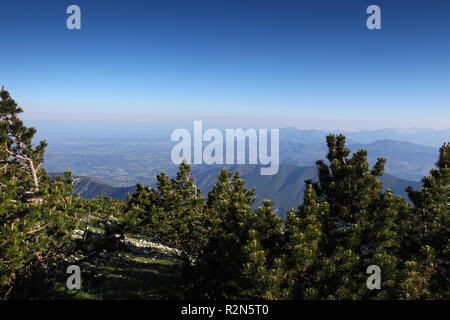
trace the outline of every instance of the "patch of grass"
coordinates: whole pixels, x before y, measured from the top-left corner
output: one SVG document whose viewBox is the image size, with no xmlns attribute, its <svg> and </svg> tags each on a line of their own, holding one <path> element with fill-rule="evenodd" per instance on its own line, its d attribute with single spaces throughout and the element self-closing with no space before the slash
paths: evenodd
<svg viewBox="0 0 450 320">
<path fill-rule="evenodd" d="M 89 259 L 80 264 L 82 284 L 81 290 L 68 290 L 65 286 L 65 280 L 68 276 L 68 274 L 62 283 L 60 280 L 57 286 L 54 290 L 54 295 L 56 299 L 81 299 L 88 300 L 105 299 L 109 300 L 128 299 L 182 299 L 183 297 L 179 272 L 179 266 L 178 262 L 174 257 L 167 255 L 165 256 L 159 252 L 146 249 L 138 252 L 124 250 L 108 253 L 104 252 Z"/>
<path fill-rule="evenodd" d="M 180 262 L 174 254 L 160 248 L 151 246 L 143 247 L 136 246 L 130 243 L 120 245 L 117 250 L 111 251 L 104 250 L 88 257 L 88 253 L 95 253 L 97 238 L 93 237 L 91 246 L 85 244 L 85 249 L 76 252 L 66 260 L 67 265 L 71 264 L 78 265 L 81 270 L 81 290 L 69 290 L 66 286 L 67 279 L 70 275 L 66 273 L 65 267 L 61 267 L 59 271 L 53 272 L 47 280 L 49 289 L 41 290 L 41 296 L 37 299 L 59 299 L 92 300 L 105 299 L 109 300 L 144 299 L 183 299 L 183 290 L 180 272 Z M 98 228 L 97 233 L 102 231 Z"/>
</svg>

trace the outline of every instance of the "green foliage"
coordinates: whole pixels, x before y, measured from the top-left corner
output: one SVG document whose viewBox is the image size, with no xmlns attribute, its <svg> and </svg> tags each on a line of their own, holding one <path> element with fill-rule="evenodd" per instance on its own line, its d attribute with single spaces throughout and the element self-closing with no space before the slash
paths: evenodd
<svg viewBox="0 0 450 320">
<path fill-rule="evenodd" d="M 332 262 L 320 249 L 326 245 L 326 239 L 324 231 L 324 225 L 330 225 L 329 206 L 327 202 L 319 200 L 311 184 L 310 184 L 305 192 L 303 204 L 299 208 L 298 213 L 292 210 L 287 214 L 286 227 L 286 231 L 284 235 L 285 249 L 287 253 L 286 263 L 286 267 L 288 271 L 288 283 L 289 289 L 287 298 L 300 299 L 317 299 L 324 295 L 322 285 L 327 275 L 335 271 L 335 266 Z"/>
<path fill-rule="evenodd" d="M 335 299 L 387 299 L 397 297 L 397 289 L 400 242 L 397 233 L 398 213 L 408 209 L 405 199 L 394 198 L 390 190 L 383 194 L 381 182 L 377 179 L 383 174 L 385 160 L 380 158 L 370 172 L 367 160 L 367 152 L 363 149 L 355 153 L 349 158 L 350 152 L 345 146 L 345 136 L 328 135 L 327 140 L 329 151 L 327 157 L 329 165 L 322 161 L 318 161 L 319 181 L 305 192 L 304 203 L 297 213 L 290 213 L 287 224 L 287 238 L 288 256 L 295 260 L 289 262 L 294 277 L 291 281 L 293 288 L 291 293 L 294 298 Z M 383 272 L 381 290 L 368 290 L 366 284 L 367 275 L 366 270 L 369 265 L 378 265 Z"/>
<path fill-rule="evenodd" d="M 249 235 L 248 225 L 250 221 L 251 207 L 254 201 L 253 190 L 248 191 L 243 187 L 244 183 L 236 173 L 234 177 L 224 169 L 218 176 L 218 181 L 208 196 L 206 212 L 208 217 L 207 224 L 207 241 L 192 270 L 193 275 L 194 289 L 190 294 L 214 299 L 221 298 L 230 298 L 238 296 L 243 284 L 242 268 L 245 262 L 245 256 L 241 247 L 247 242 Z"/>
<path fill-rule="evenodd" d="M 279 254 L 282 247 L 282 243 L 283 221 L 274 213 L 271 200 L 264 200 L 264 206 L 257 208 L 251 219 L 253 219 L 249 233 L 249 238 L 243 248 L 243 252 L 247 261 L 244 265 L 243 276 L 247 285 L 241 293 L 241 296 L 248 299 L 268 299 L 270 300 L 283 298 L 287 295 L 285 267 L 284 264 L 286 257 Z"/>
<path fill-rule="evenodd" d="M 402 219 L 402 240 L 405 250 L 402 250 L 402 256 L 405 261 L 406 274 L 403 280 L 402 286 L 405 292 L 405 299 L 450 299 L 450 293 L 450 180 L 450 144 L 444 144 L 440 150 L 440 157 L 436 164 L 437 168 L 430 171 L 430 175 L 423 178 L 423 185 L 420 191 L 415 191 L 410 188 L 408 190 L 409 196 L 414 205 L 412 211 Z"/>
<path fill-rule="evenodd" d="M 26 128 L 16 115 L 22 111 L 6 91 L 2 90 L 0 108 L 0 161 L 1 165 L 0 176 L 0 293 L 3 298 L 10 296 L 21 296 L 38 292 L 40 288 L 37 282 L 40 275 L 44 275 L 63 255 L 70 247 L 72 234 L 77 224 L 80 206 L 80 198 L 71 196 L 72 188 L 72 178 L 70 172 L 66 172 L 64 177 L 56 177 L 51 181 L 45 171 L 39 167 L 43 160 L 43 156 L 46 143 L 42 142 L 34 148 L 31 141 L 36 130 L 32 128 Z M 19 282 L 24 285 L 18 287 Z"/>
<path fill-rule="evenodd" d="M 383 175 L 385 159 L 380 159 L 370 170 L 365 149 L 351 155 L 345 144 L 345 137 L 330 135 L 327 140 L 329 151 L 327 156 L 329 164 L 318 160 L 319 181 L 315 182 L 308 181 L 303 203 L 296 211 L 290 210 L 284 223 L 275 213 L 269 200 L 264 201 L 264 205 L 252 212 L 252 206 L 255 202 L 254 191 L 245 189 L 245 183 L 237 173 L 233 175 L 225 169 L 217 176 L 218 181 L 205 201 L 189 176 L 189 166 L 182 164 L 176 179 L 170 181 L 163 172 L 159 177 L 157 190 L 140 186 L 136 194 L 127 201 L 127 226 L 148 234 L 166 244 L 188 252 L 182 265 L 182 276 L 188 288 L 187 297 L 215 299 L 367 299 L 448 298 L 448 146 L 442 147 L 438 170 L 433 170 L 430 176 L 424 179 L 424 186 L 420 192 L 409 191 L 414 205 L 412 209 L 403 197 L 394 197 L 391 190 L 383 191 L 379 178 Z M 366 285 L 367 269 L 371 265 L 378 265 L 382 272 L 380 290 L 369 290 Z M 191 230 L 195 230 L 196 246 L 192 246 Z"/>
<path fill-rule="evenodd" d="M 104 196 L 100 196 L 93 199 L 85 200 L 83 202 L 84 219 L 80 223 L 79 228 L 82 232 L 82 236 L 79 242 L 79 248 L 88 253 L 101 251 L 106 249 L 113 250 L 117 250 L 120 244 L 119 241 L 123 239 L 124 235 L 122 230 L 122 226 L 121 222 L 123 218 L 123 213 L 125 206 L 123 201 L 113 199 L 110 197 Z M 102 232 L 101 238 L 97 233 Z"/>
<path fill-rule="evenodd" d="M 276 216 L 270 201 L 266 201 L 263 206 L 252 213 L 252 205 L 255 201 L 254 190 L 246 190 L 244 186 L 245 182 L 240 178 L 238 173 L 233 174 L 224 169 L 217 177 L 218 181 L 208 196 L 206 211 L 207 241 L 200 254 L 198 260 L 194 262 L 190 271 L 185 273 L 193 285 L 190 295 L 205 298 L 219 299 L 228 298 L 275 298 L 279 296 L 281 289 L 277 285 L 283 283 L 277 279 L 281 270 L 281 260 L 276 259 L 281 243 L 282 219 Z"/>
<path fill-rule="evenodd" d="M 169 179 L 164 172 L 157 176 L 157 189 L 138 185 L 137 190 L 128 200 L 125 212 L 124 231 L 145 235 L 156 241 L 179 250 L 182 257 L 188 261 L 195 260 L 205 240 L 205 221 L 204 212 L 205 202 L 200 190 L 196 186 L 190 175 L 190 166 L 182 162 L 176 179 Z"/>
<path fill-rule="evenodd" d="M 413 207 L 403 197 L 394 197 L 391 189 L 383 192 L 381 180 L 386 160 L 380 158 L 371 169 L 367 160 L 367 151 L 362 149 L 352 154 L 345 146 L 345 136 L 327 135 L 328 161 L 317 161 L 318 182 L 307 181 L 302 203 L 297 210 L 290 209 L 285 222 L 277 215 L 270 200 L 264 200 L 262 206 L 254 210 L 255 190 L 246 190 L 244 180 L 224 168 L 217 176 L 217 182 L 205 200 L 190 173 L 191 169 L 185 162 L 180 165 L 176 178 L 171 179 L 163 172 L 157 176 L 157 188 L 138 185 L 135 193 L 124 202 L 103 196 L 86 201 L 74 195 L 70 171 L 52 180 L 40 166 L 44 160 L 45 140 L 33 147 L 32 140 L 36 130 L 24 126 L 18 115 L 22 111 L 6 91 L 2 90 L 0 108 L 0 292 L 2 298 L 38 297 L 45 287 L 47 273 L 63 264 L 73 248 L 73 233 L 81 229 L 83 236 L 78 240 L 82 253 L 108 250 L 112 255 L 125 248 L 118 245 L 125 235 L 134 234 L 176 249 L 175 256 L 170 256 L 171 268 L 178 268 L 177 281 L 182 278 L 187 298 L 231 299 L 450 299 L 449 267 L 450 255 L 450 145 L 443 144 L 437 166 L 422 181 L 422 190 L 407 189 Z M 381 289 L 369 290 L 366 285 L 367 269 L 372 264 L 381 268 Z M 145 249 L 134 263 L 143 275 L 140 259 L 150 259 Z M 98 279 L 92 279 L 91 288 L 95 293 Z"/>
</svg>

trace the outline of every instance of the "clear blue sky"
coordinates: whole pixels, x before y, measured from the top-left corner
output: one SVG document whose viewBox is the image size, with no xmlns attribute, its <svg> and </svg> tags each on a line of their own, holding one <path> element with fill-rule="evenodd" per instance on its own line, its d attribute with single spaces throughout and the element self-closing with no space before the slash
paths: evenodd
<svg viewBox="0 0 450 320">
<path fill-rule="evenodd" d="M 203 120 L 207 123 L 233 123 L 247 127 L 251 126 L 350 129 L 394 127 L 450 128 L 450 1 L 378 0 L 306 1 L 216 0 L 104 1 L 23 1 L 2 1 L 0 9 L 0 80 L 25 110 L 25 117 L 30 120 L 48 119 L 175 122 L 181 120 Z M 366 28 L 366 8 L 372 4 L 380 5 L 382 15 L 382 29 L 371 31 Z M 81 7 L 81 30 L 66 30 L 66 7 L 75 3 Z"/>
</svg>

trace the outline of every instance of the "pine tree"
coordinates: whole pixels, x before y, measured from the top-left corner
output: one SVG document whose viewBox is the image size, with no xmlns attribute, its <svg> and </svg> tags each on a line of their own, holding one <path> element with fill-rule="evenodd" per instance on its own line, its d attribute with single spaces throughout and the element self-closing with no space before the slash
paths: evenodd
<svg viewBox="0 0 450 320">
<path fill-rule="evenodd" d="M 32 146 L 32 139 L 36 131 L 34 128 L 27 128 L 17 116 L 23 111 L 3 88 L 1 92 L 0 115 L 0 160 L 1 166 L 0 181 L 0 292 L 4 298 L 14 295 L 26 294 L 25 291 L 37 293 L 41 290 L 36 283 L 40 275 L 45 274 L 53 265 L 70 247 L 73 232 L 77 224 L 79 214 L 80 202 L 78 197 L 72 197 L 72 179 L 70 172 L 66 172 L 64 177 L 55 177 L 52 181 L 41 167 L 46 144 L 44 140 L 36 146 Z M 19 289 L 18 282 L 28 285 Z"/>
<path fill-rule="evenodd" d="M 196 186 L 193 179 L 190 175 L 190 166 L 185 163 L 181 163 L 176 178 L 170 180 L 164 172 L 157 176 L 157 188 L 152 188 L 140 185 L 138 185 L 137 190 L 127 201 L 125 229 L 131 231 L 148 236 L 154 240 L 179 250 L 182 258 L 191 261 L 195 260 L 202 245 L 205 240 L 204 223 L 204 212 L 205 201 L 200 189 Z"/>
<path fill-rule="evenodd" d="M 184 277 L 187 282 L 192 282 L 193 287 L 189 294 L 197 297 L 214 299 L 238 297 L 243 284 L 242 268 L 247 261 L 241 247 L 248 241 L 250 228 L 246 228 L 250 222 L 252 207 L 254 200 L 254 190 L 247 191 L 244 187 L 245 182 L 240 178 L 238 172 L 233 176 L 224 168 L 221 173 L 217 176 L 218 180 L 212 191 L 208 194 L 205 225 L 207 230 L 207 241 L 194 265 L 184 271 Z"/>
<path fill-rule="evenodd" d="M 406 200 L 393 196 L 392 191 L 382 192 L 382 184 L 378 179 L 383 173 L 385 160 L 380 157 L 370 172 L 366 151 L 362 149 L 356 152 L 349 158 L 350 152 L 345 146 L 345 136 L 328 135 L 327 140 L 329 165 L 322 161 L 317 162 L 319 181 L 312 184 L 315 192 L 306 192 L 305 205 L 300 210 L 298 219 L 310 215 L 304 226 L 300 220 L 300 233 L 304 235 L 309 230 L 311 239 L 306 238 L 303 244 L 300 239 L 293 243 L 292 247 L 298 246 L 298 250 L 310 249 L 312 257 L 321 257 L 311 262 L 321 260 L 322 273 L 316 275 L 310 284 L 294 284 L 294 296 L 314 297 L 322 299 L 350 299 L 391 298 L 396 295 L 396 284 L 399 278 L 397 267 L 399 263 L 397 256 L 400 244 L 397 234 L 397 221 L 399 212 L 407 208 Z M 369 291 L 366 285 L 367 276 L 366 271 L 369 265 L 378 265 L 382 271 L 382 289 Z M 308 266 L 308 258 L 303 256 L 303 263 Z M 316 204 L 315 193 L 321 201 Z M 320 220 L 321 211 L 327 212 Z M 303 281 L 296 277 L 294 281 Z M 297 254 L 304 254 L 300 250 Z"/>
<path fill-rule="evenodd" d="M 235 298 L 247 299 L 252 298 L 275 299 L 284 295 L 284 269 L 282 265 L 283 261 L 279 256 L 282 243 L 282 219 L 278 217 L 273 209 L 271 201 L 265 201 L 264 206 L 252 211 L 252 206 L 255 201 L 254 190 L 248 190 L 244 187 L 245 182 L 237 172 L 233 175 L 225 169 L 217 176 L 218 182 L 208 195 L 205 224 L 207 232 L 207 243 L 202 249 L 198 259 L 193 265 L 189 273 L 185 272 L 185 278 L 193 283 L 193 289 L 189 292 L 191 296 L 214 299 Z"/>
<path fill-rule="evenodd" d="M 93 199 L 83 200 L 83 206 L 84 218 L 79 227 L 83 233 L 80 243 L 80 249 L 87 251 L 96 251 L 108 249 L 113 250 L 118 248 L 120 239 L 121 241 L 124 236 L 122 228 L 123 210 L 124 212 L 125 203 L 120 200 L 113 199 L 107 196 L 99 196 Z M 98 228 L 103 231 L 103 237 L 99 238 L 98 236 L 93 234 L 91 230 L 93 227 Z"/>
<path fill-rule="evenodd" d="M 310 183 L 304 193 L 303 203 L 299 208 L 297 212 L 291 209 L 287 215 L 285 236 L 286 266 L 287 272 L 288 298 L 295 299 L 318 299 L 327 295 L 327 275 L 335 272 L 336 266 L 332 260 L 322 251 L 327 245 L 327 239 L 324 232 L 324 225 L 331 225 L 331 219 L 328 203 L 318 198 Z"/>
<path fill-rule="evenodd" d="M 7 91 L 2 87 L 0 94 L 2 100 L 0 106 L 0 134 L 1 160 L 3 175 L 3 179 L 15 179 L 20 176 L 20 180 L 17 185 L 19 194 L 22 196 L 21 200 L 25 200 L 31 202 L 41 200 L 33 197 L 38 196 L 39 186 L 39 181 L 42 175 L 44 175 L 43 171 L 39 169 L 43 161 L 44 151 L 47 144 L 45 141 L 41 141 L 35 148 L 32 144 L 32 139 L 37 129 L 25 127 L 22 121 L 18 118 L 18 114 L 24 112 L 11 97 Z"/>
<path fill-rule="evenodd" d="M 272 201 L 264 199 L 263 206 L 256 209 L 253 215 L 253 221 L 250 226 L 249 236 L 246 245 L 242 248 L 248 262 L 244 265 L 243 275 L 245 279 L 246 287 L 241 291 L 241 296 L 250 299 L 281 299 L 287 297 L 286 277 L 284 264 L 286 257 L 281 254 L 283 233 L 283 222 L 281 218 L 277 216 L 272 206 Z"/>
<path fill-rule="evenodd" d="M 450 271 L 450 144 L 444 144 L 440 149 L 440 157 L 436 164 L 437 168 L 431 170 L 429 175 L 423 178 L 421 191 L 414 191 L 411 187 L 407 189 L 409 196 L 414 206 L 410 214 L 402 218 L 402 237 L 403 249 L 401 253 L 405 263 L 406 274 L 402 285 L 404 292 L 404 297 L 408 299 L 450 299 L 450 281 L 449 277 Z"/>
</svg>

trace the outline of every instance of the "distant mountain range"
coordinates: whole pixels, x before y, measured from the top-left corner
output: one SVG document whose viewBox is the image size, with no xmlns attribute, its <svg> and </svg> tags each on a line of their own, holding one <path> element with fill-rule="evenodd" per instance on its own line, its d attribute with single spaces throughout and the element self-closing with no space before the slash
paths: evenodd
<svg viewBox="0 0 450 320">
<path fill-rule="evenodd" d="M 435 147 L 440 147 L 444 142 L 448 142 L 450 139 L 450 128 L 438 130 L 434 129 L 422 128 L 392 129 L 365 130 L 361 131 L 350 131 L 334 130 L 330 131 L 322 130 L 305 130 L 291 127 L 280 129 L 280 139 L 285 139 L 294 140 L 302 144 L 307 144 L 324 143 L 324 137 L 331 132 L 337 134 L 342 133 L 346 136 L 348 144 L 356 142 L 360 143 L 369 144 L 379 140 L 393 140 Z"/>
<path fill-rule="evenodd" d="M 121 187 L 133 185 L 139 182 L 150 185 L 155 183 L 155 176 L 163 170 L 170 175 L 176 174 L 177 166 L 171 162 L 171 151 L 177 142 L 170 141 L 170 134 L 165 137 L 154 134 L 133 137 L 129 136 L 122 138 L 109 137 L 71 138 L 57 140 L 48 145 L 44 167 L 50 172 L 61 172 L 68 168 L 72 171 L 74 175 L 93 177 L 110 185 Z M 343 132 L 347 138 L 347 146 L 352 152 L 364 147 L 368 152 L 368 161 L 372 166 L 379 156 L 388 159 L 385 168 L 387 173 L 402 179 L 419 181 L 434 165 L 438 158 L 438 148 L 446 141 L 450 141 L 450 129 L 441 130 L 425 129 L 384 129 L 375 131 Z M 316 161 L 326 157 L 327 147 L 325 142 L 328 131 L 320 130 L 302 130 L 295 128 L 282 128 L 280 132 L 280 163 L 298 166 L 314 166 Z M 210 166 L 200 166 L 204 169 L 213 168 Z"/>
<path fill-rule="evenodd" d="M 296 208 L 301 204 L 305 187 L 304 181 L 310 179 L 314 181 L 317 180 L 317 172 L 315 166 L 298 166 L 286 164 L 281 164 L 278 174 L 271 176 L 260 176 L 260 167 L 257 165 L 237 165 L 223 166 L 233 173 L 238 171 L 242 179 L 246 180 L 246 186 L 248 189 L 255 188 L 256 192 L 256 201 L 255 206 L 261 206 L 263 199 L 271 199 L 280 216 L 284 216 L 289 208 Z M 113 198 L 125 200 L 128 194 L 132 194 L 136 188 L 135 186 L 125 187 L 116 187 L 112 186 L 93 178 L 82 176 L 78 176 L 74 178 L 75 193 L 84 198 L 90 199 L 100 195 L 106 195 Z M 221 166 L 216 166 L 211 168 L 193 167 L 192 176 L 195 180 L 197 185 L 202 191 L 203 195 L 207 195 L 217 181 L 217 175 L 220 171 Z M 416 189 L 420 189 L 421 183 L 417 181 L 410 181 L 398 178 L 389 174 L 385 174 L 381 179 L 384 187 L 393 190 L 396 195 L 401 195 L 407 198 L 405 190 L 409 185 Z"/>
</svg>

